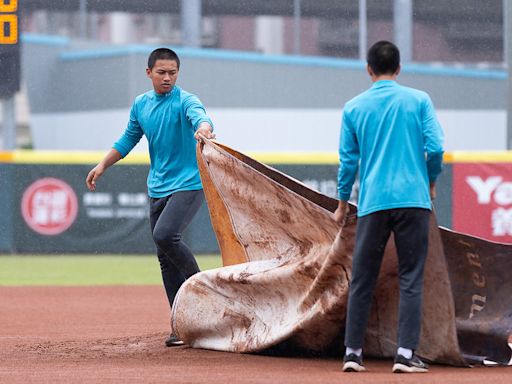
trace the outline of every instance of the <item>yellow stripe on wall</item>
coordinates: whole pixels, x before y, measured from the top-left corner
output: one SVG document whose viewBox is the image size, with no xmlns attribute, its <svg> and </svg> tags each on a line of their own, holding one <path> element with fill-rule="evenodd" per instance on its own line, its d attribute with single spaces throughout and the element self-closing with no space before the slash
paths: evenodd
<svg viewBox="0 0 512 384">
<path fill-rule="evenodd" d="M 42 151 L 19 150 L 11 152 L 0 152 L 0 162 L 6 163 L 29 164 L 96 164 L 104 158 L 106 152 L 88 151 Z M 251 152 L 246 154 L 262 163 L 281 164 L 338 164 L 338 153 L 314 152 Z M 132 152 L 125 159 L 121 160 L 119 164 L 149 164 L 149 155 L 146 153 Z"/>
<path fill-rule="evenodd" d="M 0 152 L 0 163 L 7 163 L 12 162 L 13 157 L 13 153 L 11 152 Z"/>
<path fill-rule="evenodd" d="M 459 151 L 455 151 L 445 155 L 445 162 L 454 163 L 507 163 L 512 162 L 512 151 L 485 151 L 481 152 Z"/>
<path fill-rule="evenodd" d="M 93 165 L 102 160 L 107 152 L 91 151 L 45 151 L 17 150 L 9 152 L 5 151 L 0 153 L 0 163 L 35 164 L 89 164 Z M 338 165 L 338 153 L 334 152 L 248 152 L 247 155 L 263 163 L 272 164 L 303 164 L 334 165 Z M 444 163 L 512 163 L 512 151 L 490 151 L 480 152 L 457 151 L 444 153 Z M 133 152 L 119 162 L 119 164 L 149 164 L 149 154 L 142 152 Z"/>
<path fill-rule="evenodd" d="M 107 152 L 91 151 L 45 151 L 17 150 L 19 151 L 7 152 L 0 152 L 0 162 L 8 163 L 27 164 L 96 164 L 103 159 Z M 135 152 L 130 154 L 126 158 L 121 160 L 118 164 L 149 164 L 149 155 L 146 153 L 141 153 Z"/>
</svg>

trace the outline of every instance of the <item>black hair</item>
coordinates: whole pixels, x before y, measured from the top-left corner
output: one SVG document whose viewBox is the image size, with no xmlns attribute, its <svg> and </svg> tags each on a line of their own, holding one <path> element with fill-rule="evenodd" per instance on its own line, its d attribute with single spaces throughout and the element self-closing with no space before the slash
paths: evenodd
<svg viewBox="0 0 512 384">
<path fill-rule="evenodd" d="M 153 68 L 157 60 L 171 60 L 176 61 L 178 69 L 179 69 L 180 65 L 180 60 L 177 54 L 173 50 L 166 48 L 158 48 L 154 50 L 153 50 L 149 56 L 148 61 L 148 68 L 151 69 Z"/>
<path fill-rule="evenodd" d="M 392 74 L 396 73 L 400 64 L 400 53 L 398 47 L 389 41 L 379 41 L 371 46 L 367 55 L 367 62 L 374 74 L 378 76 L 381 75 Z"/>
</svg>

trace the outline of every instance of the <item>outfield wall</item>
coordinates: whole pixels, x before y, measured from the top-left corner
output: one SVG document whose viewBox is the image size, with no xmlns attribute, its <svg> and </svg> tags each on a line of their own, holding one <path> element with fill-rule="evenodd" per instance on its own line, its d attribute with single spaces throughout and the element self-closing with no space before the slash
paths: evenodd
<svg viewBox="0 0 512 384">
<path fill-rule="evenodd" d="M 16 151 L 0 153 L 0 186 L 3 197 L 0 202 L 0 253 L 136 253 L 154 253 L 155 249 L 150 236 L 148 220 L 148 201 L 145 182 L 149 166 L 147 154 L 134 153 L 109 170 L 99 181 L 97 191 L 91 194 L 85 186 L 85 178 L 88 172 L 105 154 L 97 152 L 70 152 Z M 445 169 L 438 181 L 438 195 L 435 205 L 439 223 L 446 227 L 500 242 L 512 242 L 512 172 L 512 152 L 473 153 L 453 152 L 445 155 Z M 247 153 L 252 157 L 272 166 L 329 196 L 336 196 L 337 158 L 336 153 Z M 218 253 L 218 247 L 205 204 L 184 234 L 184 238 L 195 254 Z"/>
</svg>

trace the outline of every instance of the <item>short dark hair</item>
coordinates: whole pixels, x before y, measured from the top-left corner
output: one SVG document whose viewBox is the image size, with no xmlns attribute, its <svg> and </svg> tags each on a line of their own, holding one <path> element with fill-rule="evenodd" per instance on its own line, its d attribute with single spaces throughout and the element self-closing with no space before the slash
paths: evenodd
<svg viewBox="0 0 512 384">
<path fill-rule="evenodd" d="M 151 69 L 153 68 L 157 60 L 171 60 L 176 61 L 178 69 L 179 69 L 180 65 L 180 60 L 177 54 L 172 50 L 168 48 L 158 48 L 154 50 L 153 50 L 149 56 L 148 61 L 148 68 Z"/>
<path fill-rule="evenodd" d="M 367 63 L 375 75 L 393 74 L 397 71 L 400 64 L 400 53 L 398 47 L 389 41 L 380 41 L 372 45 L 367 54 Z"/>
</svg>

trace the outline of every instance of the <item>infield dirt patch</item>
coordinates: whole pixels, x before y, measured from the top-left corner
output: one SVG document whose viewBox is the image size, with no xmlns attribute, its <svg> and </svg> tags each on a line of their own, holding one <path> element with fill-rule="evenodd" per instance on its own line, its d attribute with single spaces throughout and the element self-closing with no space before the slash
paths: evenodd
<svg viewBox="0 0 512 384">
<path fill-rule="evenodd" d="M 471 384 L 512 383 L 512 368 L 457 368 L 434 365 L 428 374 L 398 375 L 390 373 L 392 362 L 387 360 L 366 360 L 367 373 L 342 373 L 340 360 L 331 358 L 292 358 L 237 354 L 194 349 L 185 346 L 166 349 L 163 342 L 168 333 L 169 321 L 165 293 L 160 286 L 118 286 L 114 287 L 0 287 L 0 383 L 231 383 L 280 383 L 284 384 L 315 383 L 460 383 Z"/>
</svg>

